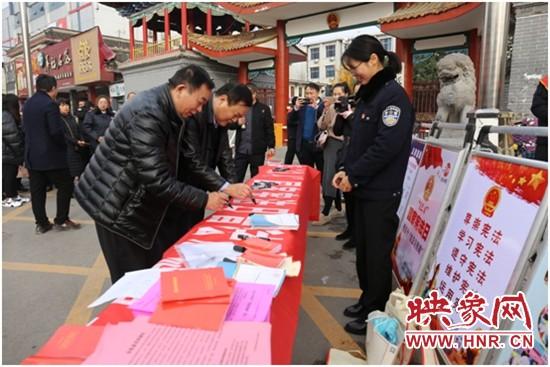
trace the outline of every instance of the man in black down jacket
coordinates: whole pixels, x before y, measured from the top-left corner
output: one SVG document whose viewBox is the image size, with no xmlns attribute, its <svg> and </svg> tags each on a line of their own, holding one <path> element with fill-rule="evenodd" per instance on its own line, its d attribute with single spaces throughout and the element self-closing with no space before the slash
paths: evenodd
<svg viewBox="0 0 550 367">
<path fill-rule="evenodd" d="M 257 175 L 259 166 L 263 165 L 267 150 L 269 158 L 275 154 L 275 141 L 273 120 L 270 108 L 257 100 L 257 90 L 256 86 L 248 83 L 248 87 L 252 93 L 253 101 L 252 107 L 246 115 L 245 124 L 237 130 L 235 148 L 236 146 L 235 162 L 237 173 L 237 178 L 239 182 L 244 181 L 245 176 L 249 163 L 250 165 L 251 178 Z"/>
<path fill-rule="evenodd" d="M 30 176 L 30 188 L 32 200 L 32 208 L 36 223 L 36 234 L 48 232 L 53 226 L 49 221 L 45 210 L 47 186 L 51 181 L 57 188 L 57 213 L 53 223 L 58 230 L 77 229 L 81 226 L 69 219 L 70 200 L 73 192 L 73 181 L 68 169 L 64 131 L 58 106 L 55 100 L 57 93 L 57 87 L 56 78 L 41 73 L 36 80 L 36 86 L 37 92 L 25 103 L 23 111 L 23 127 L 25 135 L 25 160 Z"/>
<path fill-rule="evenodd" d="M 163 253 L 182 233 L 179 220 L 190 210 L 204 209 L 218 210 L 227 203 L 228 195 L 243 198 L 250 195 L 250 191 L 232 186 L 197 159 L 190 160 L 182 159 L 180 145 L 185 127 L 185 119 L 200 111 L 209 98 L 214 85 L 206 71 L 198 66 L 191 65 L 178 70 L 168 83 L 142 92 L 123 106 L 110 125 L 80 179 L 75 191 L 76 198 L 87 213 L 94 219 L 99 240 L 113 283 L 127 272 L 151 267 L 162 258 Z M 193 177 L 208 193 L 183 182 L 187 177 Z"/>
<path fill-rule="evenodd" d="M 189 159 L 198 158 L 205 165 L 213 169 L 218 169 L 221 176 L 229 182 L 233 183 L 237 182 L 235 171 L 235 165 L 232 155 L 232 151 L 229 145 L 228 130 L 228 124 L 236 124 L 236 120 L 242 118 L 247 112 L 252 104 L 252 95 L 250 91 L 245 85 L 228 83 L 217 90 L 203 110 L 192 118 L 188 119 L 184 135 L 184 158 Z M 202 220 L 204 216 L 204 210 L 198 210 L 187 215 L 189 222 L 186 228 L 190 228 Z M 185 181 L 195 186 L 199 184 L 190 178 Z"/>
</svg>

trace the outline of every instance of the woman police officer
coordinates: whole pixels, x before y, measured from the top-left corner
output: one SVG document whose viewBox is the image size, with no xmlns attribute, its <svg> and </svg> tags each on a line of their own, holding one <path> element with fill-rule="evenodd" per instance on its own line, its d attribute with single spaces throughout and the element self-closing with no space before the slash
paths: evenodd
<svg viewBox="0 0 550 367">
<path fill-rule="evenodd" d="M 343 166 L 333 179 L 333 185 L 345 192 L 351 192 L 354 200 L 354 227 L 353 239 L 356 244 L 356 268 L 362 293 L 357 303 L 345 309 L 344 314 L 357 319 L 346 324 L 345 328 L 349 333 L 366 334 L 366 318 L 372 310 L 383 310 L 391 292 L 392 278 L 391 254 L 399 220 L 396 212 L 400 203 L 402 186 L 410 150 L 414 117 L 413 108 L 404 89 L 395 81 L 396 73 L 400 72 L 401 62 L 395 53 L 386 51 L 376 38 L 368 35 L 361 35 L 353 40 L 342 56 L 342 63 L 352 74 L 361 85 L 357 94 L 358 100 L 353 123 L 353 134 Z"/>
</svg>

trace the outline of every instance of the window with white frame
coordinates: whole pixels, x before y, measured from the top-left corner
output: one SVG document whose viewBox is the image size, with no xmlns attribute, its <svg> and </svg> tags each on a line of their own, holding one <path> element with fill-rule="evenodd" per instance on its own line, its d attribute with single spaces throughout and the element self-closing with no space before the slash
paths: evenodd
<svg viewBox="0 0 550 367">
<path fill-rule="evenodd" d="M 383 38 L 379 38 L 379 40 L 386 51 L 393 51 L 393 41 L 391 37 L 381 37 Z"/>
<path fill-rule="evenodd" d="M 319 55 L 319 48 L 317 47 L 313 48 L 310 48 L 310 59 L 313 60 L 318 60 L 320 58 Z"/>
<path fill-rule="evenodd" d="M 334 65 L 326 65 L 325 68 L 325 74 L 326 78 L 334 78 L 335 76 L 335 69 Z"/>
<path fill-rule="evenodd" d="M 333 44 L 329 45 L 326 45 L 325 48 L 325 54 L 327 58 L 335 57 L 336 55 L 336 46 Z"/>
<path fill-rule="evenodd" d="M 310 70 L 310 79 L 319 79 L 319 67 L 311 67 Z"/>
</svg>

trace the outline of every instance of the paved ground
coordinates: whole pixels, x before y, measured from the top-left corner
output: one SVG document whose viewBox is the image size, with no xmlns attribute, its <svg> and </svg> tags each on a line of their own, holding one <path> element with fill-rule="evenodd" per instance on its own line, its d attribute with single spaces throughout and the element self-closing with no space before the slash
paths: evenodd
<svg viewBox="0 0 550 367">
<path fill-rule="evenodd" d="M 61 232 L 51 231 L 43 235 L 35 235 L 33 218 L 30 203 L 16 209 L 4 209 L 2 235 L 3 242 L 2 253 L 3 258 L 2 279 L 3 302 L 2 315 L 2 364 L 16 364 L 36 351 L 62 323 L 86 324 L 101 308 L 91 311 L 85 307 L 111 285 L 91 220 L 73 199 L 70 218 L 83 224 L 83 228 L 77 231 Z M 341 311 L 356 299 L 358 294 L 353 251 L 342 250 L 342 242 L 334 241 L 333 237 L 344 229 L 345 218 L 337 218 L 326 226 L 309 226 L 304 282 L 301 304 L 299 324 L 294 347 L 292 364 L 323 364 L 330 346 L 346 349 L 364 349 L 364 338 L 348 335 L 341 326 L 347 321 Z M 47 210 L 51 219 L 55 215 L 55 197 L 52 191 L 48 196 Z M 284 149 L 277 152 L 277 157 L 282 157 Z"/>
</svg>

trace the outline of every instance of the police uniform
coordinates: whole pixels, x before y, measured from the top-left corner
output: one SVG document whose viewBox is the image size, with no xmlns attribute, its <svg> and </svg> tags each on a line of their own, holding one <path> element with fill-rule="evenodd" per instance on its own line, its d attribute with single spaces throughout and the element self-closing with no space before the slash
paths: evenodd
<svg viewBox="0 0 550 367">
<path fill-rule="evenodd" d="M 388 67 L 373 76 L 371 80 L 358 91 L 359 102 L 356 109 L 353 124 L 353 133 L 344 164 L 344 169 L 353 188 L 354 212 L 353 239 L 356 244 L 357 258 L 356 266 L 362 294 L 358 303 L 361 307 L 355 309 L 356 313 L 349 315 L 364 319 L 372 310 L 383 310 L 391 292 L 392 278 L 392 270 L 390 257 L 399 221 L 396 213 L 400 202 L 403 182 L 410 151 L 414 118 L 413 108 L 405 91 L 395 80 L 395 73 Z"/>
</svg>

